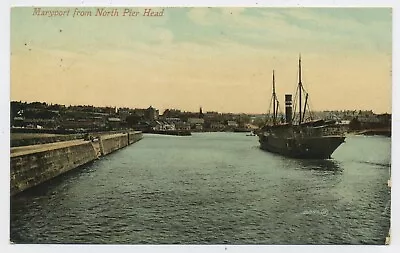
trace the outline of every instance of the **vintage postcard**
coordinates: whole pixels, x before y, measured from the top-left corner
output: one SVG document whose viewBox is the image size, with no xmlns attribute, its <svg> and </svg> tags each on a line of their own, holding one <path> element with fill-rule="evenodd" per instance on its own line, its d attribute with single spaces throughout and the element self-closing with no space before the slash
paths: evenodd
<svg viewBox="0 0 400 253">
<path fill-rule="evenodd" d="M 391 214 L 392 58 L 392 8 L 352 8 L 240 7 L 31 6 L 11 8 L 10 39 L 10 239 L 13 244 L 244 245 L 390 245 Z"/>
</svg>

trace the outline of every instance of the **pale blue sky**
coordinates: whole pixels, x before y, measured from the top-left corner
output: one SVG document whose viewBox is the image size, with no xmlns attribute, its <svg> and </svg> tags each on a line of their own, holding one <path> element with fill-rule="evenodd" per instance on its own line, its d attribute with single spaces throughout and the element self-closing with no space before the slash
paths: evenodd
<svg viewBox="0 0 400 253">
<path fill-rule="evenodd" d="M 367 48 L 378 52 L 391 53 L 391 9 L 387 8 L 254 8 L 248 8 L 238 13 L 239 8 L 165 8 L 165 16 L 161 18 L 127 17 L 78 17 L 72 18 L 73 8 L 71 8 L 70 16 L 66 18 L 55 17 L 49 18 L 33 16 L 32 8 L 16 8 L 12 9 L 11 36 L 13 46 L 21 46 L 21 41 L 25 40 L 35 45 L 60 49 L 71 49 L 75 46 L 80 47 L 94 44 L 105 47 L 118 46 L 129 48 L 134 42 L 155 43 L 163 43 L 152 36 L 152 29 L 165 29 L 172 33 L 174 43 L 189 42 L 209 45 L 217 41 L 230 40 L 238 43 L 262 48 L 279 46 L 283 49 L 294 49 L 299 51 L 294 42 L 282 40 L 290 39 L 310 43 L 310 46 L 324 47 L 328 49 L 349 50 L 360 50 Z M 196 11 L 205 13 L 201 15 L 191 14 Z M 247 20 L 249 24 L 242 24 L 243 20 Z M 63 29 L 63 34 L 59 34 L 59 29 Z M 144 8 L 131 8 L 139 11 Z M 289 30 L 297 33 L 285 33 Z M 123 8 L 119 8 L 121 16 Z M 72 43 L 66 45 L 65 41 Z M 225 15 L 220 13 L 226 11 Z"/>
</svg>

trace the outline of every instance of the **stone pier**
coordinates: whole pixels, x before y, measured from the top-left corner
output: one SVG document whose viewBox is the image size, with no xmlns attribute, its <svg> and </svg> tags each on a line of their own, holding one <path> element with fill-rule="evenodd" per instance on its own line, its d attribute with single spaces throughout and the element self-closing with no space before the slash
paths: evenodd
<svg viewBox="0 0 400 253">
<path fill-rule="evenodd" d="M 86 140 L 82 139 L 35 145 L 24 146 L 11 148 L 10 161 L 11 165 L 10 172 L 10 192 L 11 196 L 40 184 L 57 176 L 113 152 L 136 142 L 142 139 L 142 132 L 124 132 L 126 133 L 108 134 L 103 134 L 96 136 L 90 140 Z"/>
</svg>

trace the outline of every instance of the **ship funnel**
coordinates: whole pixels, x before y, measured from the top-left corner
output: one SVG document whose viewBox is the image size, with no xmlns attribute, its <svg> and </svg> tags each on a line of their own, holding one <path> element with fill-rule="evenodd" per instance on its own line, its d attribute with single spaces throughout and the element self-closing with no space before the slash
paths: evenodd
<svg viewBox="0 0 400 253">
<path fill-rule="evenodd" d="M 291 124 L 292 124 L 292 95 L 290 94 L 285 94 L 285 109 L 286 123 Z"/>
</svg>

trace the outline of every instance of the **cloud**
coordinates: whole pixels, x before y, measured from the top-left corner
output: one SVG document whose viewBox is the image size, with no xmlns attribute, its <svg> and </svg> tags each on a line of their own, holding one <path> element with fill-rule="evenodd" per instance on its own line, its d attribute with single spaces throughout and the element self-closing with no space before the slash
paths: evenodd
<svg viewBox="0 0 400 253">
<path fill-rule="evenodd" d="M 188 11 L 188 16 L 191 21 L 200 26 L 213 27 L 222 31 L 225 36 L 238 43 L 261 47 L 276 47 L 280 49 L 308 50 L 329 51 L 352 50 L 364 52 L 369 51 L 380 51 L 386 53 L 391 52 L 391 26 L 390 11 L 358 9 L 353 10 L 343 9 L 336 9 L 329 12 L 325 9 L 281 8 L 277 9 L 271 8 L 250 8 L 246 9 L 240 8 L 224 9 L 195 8 Z M 215 36 L 209 40 L 221 40 L 221 36 Z M 358 14 L 353 17 L 351 13 Z M 200 30 L 205 28 L 197 28 Z"/>
</svg>

